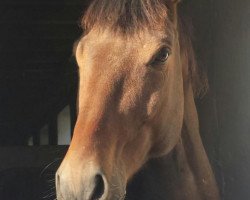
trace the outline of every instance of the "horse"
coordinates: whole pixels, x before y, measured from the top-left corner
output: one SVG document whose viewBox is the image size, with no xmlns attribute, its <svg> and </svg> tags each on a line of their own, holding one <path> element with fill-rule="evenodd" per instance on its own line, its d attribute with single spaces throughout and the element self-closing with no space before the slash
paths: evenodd
<svg viewBox="0 0 250 200">
<path fill-rule="evenodd" d="M 199 123 L 194 99 L 204 93 L 207 87 L 207 81 L 197 66 L 190 36 L 185 28 L 185 23 L 178 11 L 180 2 L 176 0 L 93 0 L 83 17 L 81 25 L 84 33 L 76 44 L 75 53 L 79 71 L 78 114 L 72 140 L 68 150 L 55 176 L 56 182 L 56 192 L 58 200 L 168 200 L 220 200 L 216 181 L 203 146 L 199 131 Z"/>
</svg>

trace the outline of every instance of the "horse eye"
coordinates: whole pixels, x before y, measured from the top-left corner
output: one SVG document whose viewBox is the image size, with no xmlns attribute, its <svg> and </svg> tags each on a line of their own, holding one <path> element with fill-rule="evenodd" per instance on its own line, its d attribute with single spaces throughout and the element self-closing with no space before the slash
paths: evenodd
<svg viewBox="0 0 250 200">
<path fill-rule="evenodd" d="M 160 50 L 156 55 L 153 60 L 152 64 L 161 64 L 167 61 L 168 57 L 169 57 L 170 53 L 168 49 L 169 48 L 164 47 L 160 49 Z"/>
</svg>

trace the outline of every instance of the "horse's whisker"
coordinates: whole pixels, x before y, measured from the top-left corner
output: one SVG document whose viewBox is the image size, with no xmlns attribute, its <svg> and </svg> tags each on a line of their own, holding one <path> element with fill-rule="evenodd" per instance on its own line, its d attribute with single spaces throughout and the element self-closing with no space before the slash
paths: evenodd
<svg viewBox="0 0 250 200">
<path fill-rule="evenodd" d="M 55 160 L 50 163 L 44 167 L 45 168 L 41 171 L 40 176 L 41 177 L 46 170 L 52 165 L 58 161 L 62 159 L 60 159 L 59 158 Z"/>
</svg>

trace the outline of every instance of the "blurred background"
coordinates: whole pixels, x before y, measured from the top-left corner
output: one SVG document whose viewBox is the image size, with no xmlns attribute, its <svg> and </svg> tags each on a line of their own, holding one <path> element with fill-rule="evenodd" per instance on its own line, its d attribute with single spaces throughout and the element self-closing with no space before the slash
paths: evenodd
<svg viewBox="0 0 250 200">
<path fill-rule="evenodd" d="M 64 155 L 70 141 L 76 118 L 76 100 L 78 79 L 77 68 L 72 52 L 74 41 L 80 37 L 82 31 L 78 25 L 81 17 L 91 1 L 87 0 L 0 0 L 0 7 L 0 200 L 18 200 L 55 199 L 53 182 L 54 172 Z M 194 45 L 196 50 L 199 65 L 207 72 L 211 91 L 202 99 L 197 99 L 197 105 L 200 119 L 202 139 L 215 172 L 220 188 L 223 199 L 228 200 L 250 200 L 250 176 L 248 172 L 250 165 L 250 36 L 250 1 L 244 0 L 235 1 L 231 0 L 198 0 L 183 0 L 180 11 L 186 13 L 193 22 Z"/>
</svg>

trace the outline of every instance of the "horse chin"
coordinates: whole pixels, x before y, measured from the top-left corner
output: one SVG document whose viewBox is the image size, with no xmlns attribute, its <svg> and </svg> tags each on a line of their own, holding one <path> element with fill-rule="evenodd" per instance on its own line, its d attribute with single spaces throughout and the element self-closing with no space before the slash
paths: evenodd
<svg viewBox="0 0 250 200">
<path fill-rule="evenodd" d="M 108 194 L 106 199 L 104 197 L 104 200 L 120 200 L 124 200 L 126 196 L 126 183 L 121 180 L 116 179 L 118 180 L 112 182 L 112 183 L 109 184 L 109 194 Z"/>
</svg>

